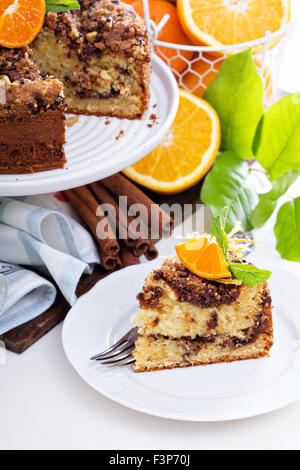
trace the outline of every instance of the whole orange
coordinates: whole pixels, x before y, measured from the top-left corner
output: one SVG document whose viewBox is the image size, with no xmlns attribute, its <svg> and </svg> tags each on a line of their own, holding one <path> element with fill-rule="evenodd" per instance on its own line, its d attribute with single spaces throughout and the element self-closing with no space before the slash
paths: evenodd
<svg viewBox="0 0 300 470">
<path fill-rule="evenodd" d="M 170 18 L 158 35 L 158 39 L 162 41 L 169 42 L 177 44 L 192 45 L 191 41 L 187 37 L 182 28 L 179 21 L 176 6 L 165 0 L 149 0 L 149 6 L 150 16 L 157 26 L 165 14 L 169 14 Z M 182 57 L 188 60 L 192 58 L 194 52 L 186 51 L 180 51 L 181 57 L 178 57 L 177 50 L 164 47 L 159 47 L 156 51 L 158 56 L 168 64 L 168 65 L 179 73 L 186 69 L 188 64 Z M 131 5 L 140 16 L 144 17 L 143 0 L 135 0 Z"/>
</svg>

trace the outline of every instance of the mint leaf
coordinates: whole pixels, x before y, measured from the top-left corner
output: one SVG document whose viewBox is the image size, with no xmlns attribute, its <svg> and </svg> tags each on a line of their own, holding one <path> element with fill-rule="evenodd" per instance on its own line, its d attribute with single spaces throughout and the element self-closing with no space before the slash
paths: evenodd
<svg viewBox="0 0 300 470">
<path fill-rule="evenodd" d="M 266 112 L 259 124 L 254 142 L 254 152 L 258 161 L 269 173 L 272 182 L 282 174 L 292 169 L 300 169 L 300 93 L 298 94 L 288 95 L 272 105 Z"/>
<path fill-rule="evenodd" d="M 258 204 L 254 209 L 251 215 L 251 220 L 253 227 L 258 228 L 264 225 L 269 218 L 272 214 L 276 207 L 279 196 L 280 197 L 285 193 L 290 186 L 297 178 L 300 174 L 300 171 L 295 170 L 291 170 L 283 174 L 278 178 L 275 181 L 271 190 L 265 193 L 259 195 L 259 200 Z"/>
<path fill-rule="evenodd" d="M 225 206 L 228 206 L 228 210 L 225 227 L 224 228 L 226 232 L 230 231 L 239 220 L 241 223 L 241 231 L 249 231 L 253 228 L 251 223 L 250 216 L 257 203 L 258 199 L 253 183 L 255 176 L 249 170 L 248 163 L 240 158 L 231 151 L 228 151 L 218 156 L 212 169 L 207 176 L 202 187 L 201 194 L 201 200 L 210 207 L 213 219 L 219 216 Z"/>
<path fill-rule="evenodd" d="M 217 112 L 219 116 L 221 124 L 221 150 L 232 150 L 239 156 L 245 159 L 249 159 L 253 158 L 252 145 L 257 126 L 263 114 L 263 86 L 262 81 L 257 71 L 251 55 L 251 51 L 248 50 L 241 53 L 233 55 L 225 60 L 219 72 L 216 77 L 206 90 L 203 96 L 214 108 Z"/>
<path fill-rule="evenodd" d="M 296 261 L 300 262 L 300 196 L 294 200 L 287 202 L 281 206 L 277 214 L 277 220 L 274 229 L 274 231 L 277 241 L 276 249 L 280 254 L 282 258 L 291 261 Z"/>
<path fill-rule="evenodd" d="M 210 234 L 214 235 L 215 236 L 217 241 L 221 248 L 224 255 L 225 256 L 227 255 L 228 247 L 228 238 L 226 233 L 224 229 L 225 229 L 226 220 L 229 207 L 227 205 L 220 213 L 219 217 L 213 219 L 210 228 Z"/>
<path fill-rule="evenodd" d="M 252 265 L 244 263 L 236 263 L 229 260 L 228 266 L 235 279 L 241 280 L 243 284 L 250 286 L 255 286 L 260 284 L 268 280 L 271 275 L 271 271 L 267 270 L 260 269 Z"/>
<path fill-rule="evenodd" d="M 51 11 L 52 12 L 58 13 L 71 10 L 78 10 L 80 9 L 80 5 L 77 0 L 46 0 L 46 14 Z"/>
</svg>

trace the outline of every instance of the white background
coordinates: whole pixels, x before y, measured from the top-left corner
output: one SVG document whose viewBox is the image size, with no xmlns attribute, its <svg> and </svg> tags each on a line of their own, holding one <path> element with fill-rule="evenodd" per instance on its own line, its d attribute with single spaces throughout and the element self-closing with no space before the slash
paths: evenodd
<svg viewBox="0 0 300 470">
<path fill-rule="evenodd" d="M 103 397 L 87 386 L 77 375 L 68 362 L 63 352 L 61 340 L 61 324 L 20 356 L 6 352 L 6 364 L 0 364 L 0 449 L 182 449 L 300 449 L 300 402 L 275 412 L 258 417 L 231 422 L 211 423 L 190 423 L 171 421 L 148 416 L 122 407 Z M 271 268 L 282 267 L 300 274 L 300 263 L 291 263 L 281 260 L 275 249 L 272 229 L 273 219 L 264 228 L 256 233 L 256 238 L 264 242 L 257 247 L 256 254 L 257 263 Z M 290 68 L 289 76 L 298 74 L 300 87 L 300 78 L 299 69 L 291 69 L 297 66 L 299 55 L 300 33 L 294 36 L 297 46 L 297 54 L 287 54 L 287 62 Z M 162 241 L 160 253 L 166 252 L 166 244 Z"/>
</svg>

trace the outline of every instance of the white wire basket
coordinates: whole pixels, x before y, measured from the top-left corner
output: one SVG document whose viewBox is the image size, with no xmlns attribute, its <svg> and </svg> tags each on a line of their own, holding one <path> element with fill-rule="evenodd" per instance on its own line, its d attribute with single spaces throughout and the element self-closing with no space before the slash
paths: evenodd
<svg viewBox="0 0 300 470">
<path fill-rule="evenodd" d="M 284 49 L 291 31 L 295 24 L 295 20 L 290 21 L 280 29 L 272 33 L 267 32 L 265 36 L 261 38 L 247 42 L 219 47 L 197 46 L 170 43 L 162 41 L 157 38 L 169 19 L 169 15 L 165 15 L 157 26 L 151 19 L 149 9 L 148 0 L 143 0 L 145 21 L 150 34 L 154 51 L 159 57 L 165 61 L 172 71 L 175 76 L 179 86 L 201 97 L 207 87 L 215 77 L 219 70 L 224 60 L 230 55 L 249 49 L 253 49 L 253 58 L 264 84 L 264 104 L 266 108 L 280 97 L 280 91 L 278 85 L 280 70 L 283 60 Z"/>
</svg>

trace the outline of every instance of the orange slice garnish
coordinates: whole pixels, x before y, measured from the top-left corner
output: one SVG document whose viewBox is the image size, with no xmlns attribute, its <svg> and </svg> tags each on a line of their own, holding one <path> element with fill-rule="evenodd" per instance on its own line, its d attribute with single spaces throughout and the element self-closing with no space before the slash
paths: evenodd
<svg viewBox="0 0 300 470">
<path fill-rule="evenodd" d="M 230 278 L 231 274 L 227 267 L 227 263 L 223 253 L 215 237 L 211 235 L 206 234 L 175 246 L 176 252 L 179 259 L 189 270 L 199 276 L 210 279 L 221 279 Z"/>
<path fill-rule="evenodd" d="M 44 23 L 45 11 L 45 0 L 1 0 L 0 5 L 0 46 L 8 48 L 20 48 L 31 43 L 39 33 Z"/>
</svg>

